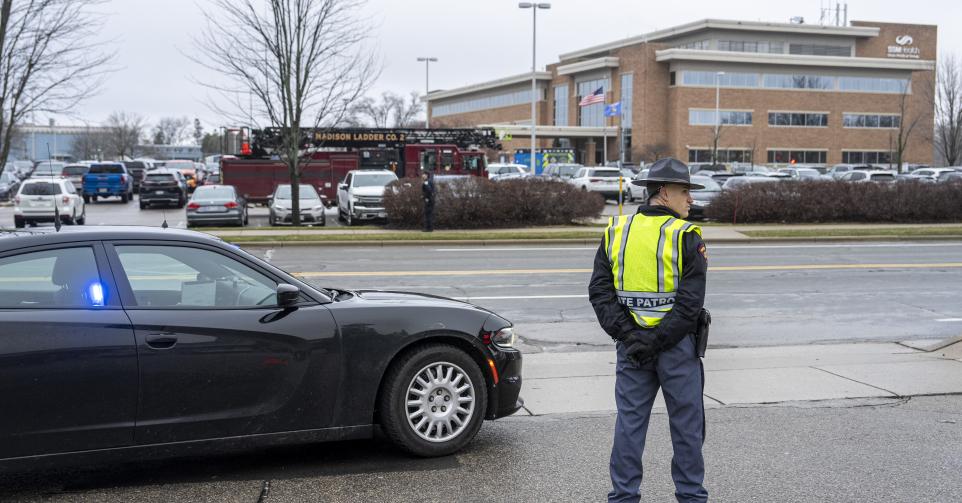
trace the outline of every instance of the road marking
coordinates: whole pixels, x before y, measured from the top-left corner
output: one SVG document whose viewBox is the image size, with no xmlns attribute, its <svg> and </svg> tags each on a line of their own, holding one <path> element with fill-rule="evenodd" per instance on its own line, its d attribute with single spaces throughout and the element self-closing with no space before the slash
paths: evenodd
<svg viewBox="0 0 962 503">
<path fill-rule="evenodd" d="M 941 322 L 962 322 L 962 318 L 945 318 L 941 319 L 937 319 L 934 321 Z"/>
<path fill-rule="evenodd" d="M 319 271 L 297 272 L 293 274 L 305 278 L 318 277 L 385 277 L 408 276 L 477 276 L 500 275 L 536 275 L 559 274 L 586 274 L 591 273 L 592 269 L 579 268 L 575 269 L 505 269 L 471 270 L 387 271 Z M 792 265 L 736 266 L 723 266 L 709 267 L 709 272 L 787 271 L 808 270 L 882 269 L 921 269 L 962 268 L 962 262 L 949 262 L 947 263 L 910 263 L 900 264 L 896 263 L 868 264 L 826 264 Z"/>
<path fill-rule="evenodd" d="M 951 243 L 907 243 L 841 244 L 808 244 L 764 245 L 760 244 L 750 245 L 712 245 L 711 250 L 728 249 L 785 249 L 808 248 L 910 248 L 933 247 L 962 247 L 962 241 Z M 531 247 L 469 248 L 438 248 L 433 250 L 439 252 L 507 252 L 514 251 L 521 252 L 544 251 L 573 251 L 598 250 L 597 246 L 591 247 Z"/>
</svg>

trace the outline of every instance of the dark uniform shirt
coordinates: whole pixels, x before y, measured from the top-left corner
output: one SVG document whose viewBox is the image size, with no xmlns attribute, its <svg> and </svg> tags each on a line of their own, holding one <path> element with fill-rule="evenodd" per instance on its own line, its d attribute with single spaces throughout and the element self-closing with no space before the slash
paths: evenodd
<svg viewBox="0 0 962 503">
<path fill-rule="evenodd" d="M 695 332 L 699 313 L 704 304 L 707 272 L 707 250 L 701 236 L 694 232 L 684 233 L 682 276 L 676 292 L 676 298 L 673 308 L 654 329 L 657 340 L 664 344 L 661 350 L 668 349 L 689 334 Z M 605 243 L 599 246 L 594 263 L 592 276 L 589 285 L 589 299 L 595 311 L 602 328 L 615 340 L 621 340 L 628 336 L 630 332 L 641 329 L 630 315 L 626 307 L 619 303 L 616 293 L 611 264 L 606 253 Z M 647 216 L 669 216 L 680 218 L 678 214 L 665 206 L 640 206 L 637 212 Z"/>
<path fill-rule="evenodd" d="M 427 205 L 433 206 L 435 198 L 435 191 L 436 193 L 433 177 L 429 176 L 428 179 L 422 182 L 422 195 Z"/>
</svg>

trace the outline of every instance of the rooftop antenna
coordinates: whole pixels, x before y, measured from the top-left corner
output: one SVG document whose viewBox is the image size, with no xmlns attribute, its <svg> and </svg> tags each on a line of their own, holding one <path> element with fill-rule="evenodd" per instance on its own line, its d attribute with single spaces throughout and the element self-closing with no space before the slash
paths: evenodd
<svg viewBox="0 0 962 503">
<path fill-rule="evenodd" d="M 55 231 L 58 232 L 60 231 L 62 226 L 60 218 L 59 209 L 56 194 L 54 194 L 53 202 L 54 206 L 54 223 Z M 47 145 L 49 166 L 52 168 L 52 159 L 49 142 L 45 145 Z"/>
</svg>

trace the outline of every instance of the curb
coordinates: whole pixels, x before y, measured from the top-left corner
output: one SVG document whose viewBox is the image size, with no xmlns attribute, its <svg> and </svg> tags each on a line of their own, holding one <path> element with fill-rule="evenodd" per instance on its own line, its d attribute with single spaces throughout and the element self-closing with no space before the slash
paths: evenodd
<svg viewBox="0 0 962 503">
<path fill-rule="evenodd" d="M 330 246 L 334 247 L 353 246 L 385 247 L 390 246 L 429 246 L 446 245 L 494 246 L 544 244 L 577 244 L 595 247 L 600 241 L 596 239 L 573 238 L 557 239 L 548 238 L 542 239 L 440 240 L 350 240 L 258 241 L 247 241 L 235 242 L 230 240 L 230 236 L 218 236 L 222 239 L 242 247 L 285 247 L 308 246 Z M 755 244 L 778 243 L 833 243 L 879 241 L 961 241 L 962 236 L 904 236 L 900 237 L 884 236 L 817 237 L 801 238 L 733 238 L 705 239 L 705 244 Z"/>
</svg>

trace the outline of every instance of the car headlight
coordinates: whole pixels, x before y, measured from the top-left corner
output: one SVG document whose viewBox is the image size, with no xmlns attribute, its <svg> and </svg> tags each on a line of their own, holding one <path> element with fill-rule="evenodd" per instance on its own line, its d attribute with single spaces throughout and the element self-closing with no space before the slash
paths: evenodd
<svg viewBox="0 0 962 503">
<path fill-rule="evenodd" d="M 502 348 L 513 348 L 516 338 L 512 327 L 506 327 L 494 332 L 486 334 L 486 339 L 485 343 L 490 343 Z"/>
<path fill-rule="evenodd" d="M 276 211 L 286 211 L 286 207 L 285 209 L 284 207 L 279 205 L 276 205 L 272 208 Z"/>
<path fill-rule="evenodd" d="M 354 195 L 350 195 L 349 199 L 351 200 L 349 201 L 356 203 L 359 201 L 358 197 Z"/>
<path fill-rule="evenodd" d="M 312 211 L 323 211 L 325 207 L 322 205 L 319 205 L 312 207 Z"/>
</svg>

